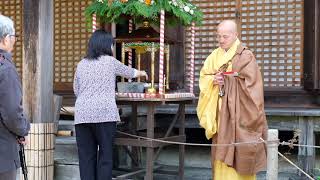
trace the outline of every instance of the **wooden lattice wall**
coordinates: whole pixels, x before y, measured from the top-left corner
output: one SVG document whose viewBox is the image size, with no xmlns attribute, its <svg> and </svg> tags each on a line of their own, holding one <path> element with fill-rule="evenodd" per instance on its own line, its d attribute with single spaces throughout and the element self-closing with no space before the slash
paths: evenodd
<svg viewBox="0 0 320 180">
<path fill-rule="evenodd" d="M 22 62 L 23 42 L 22 43 L 23 36 L 23 9 L 23 4 L 22 0 L 1 0 L 0 3 L 0 13 L 11 18 L 14 22 L 15 23 L 16 35 L 20 36 L 16 39 L 15 48 L 13 54 L 13 58 L 18 71 L 21 76 L 22 72 Z"/>
<path fill-rule="evenodd" d="M 84 10 L 91 0 L 54 0 L 54 74 L 54 83 L 72 83 L 75 68 L 78 61 L 85 55 L 88 37 L 92 34 L 87 27 L 84 15 Z M 23 0 L 0 0 L 0 13 L 7 16 L 11 17 L 15 23 L 16 33 L 19 37 L 16 42 L 14 53 L 14 60 L 19 73 L 22 74 L 23 42 Z"/>
<path fill-rule="evenodd" d="M 85 7 L 89 4 L 90 0 L 67 0 L 54 0 L 54 54 L 55 58 L 54 81 L 56 83 L 72 83 L 73 81 L 74 71 L 76 67 L 77 62 L 84 56 L 86 52 L 87 42 L 91 33 L 88 29 L 84 15 L 84 11 Z"/>
<path fill-rule="evenodd" d="M 241 39 L 255 54 L 263 75 L 265 86 L 270 87 L 282 87 L 303 86 L 301 81 L 303 62 L 303 0 L 214 0 L 210 1 L 206 0 L 192 0 L 192 2 L 201 8 L 205 16 L 204 17 L 203 25 L 196 27 L 195 68 L 195 86 L 198 85 L 199 72 L 203 62 L 217 45 L 215 35 L 217 23 L 224 19 L 238 19 L 241 31 Z M 54 48 L 54 56 L 55 61 L 54 68 L 54 83 L 72 83 L 74 71 L 77 63 L 85 53 L 86 49 L 87 41 L 91 33 L 88 31 L 83 13 L 85 7 L 89 4 L 90 0 L 54 0 Z M 11 17 L 15 22 L 17 34 L 20 36 L 17 41 L 14 52 L 14 57 L 19 73 L 22 72 L 22 41 L 23 34 L 22 30 L 23 20 L 23 0 L 0 0 L 0 13 Z M 190 39 L 191 35 L 189 29 L 186 32 L 186 57 L 189 58 Z"/>
<path fill-rule="evenodd" d="M 215 36 L 217 24 L 225 19 L 232 19 L 237 20 L 239 26 L 241 39 L 255 54 L 264 78 L 264 85 L 267 87 L 298 87 L 302 86 L 303 54 L 303 0 L 216 0 L 212 1 L 204 0 L 191 0 L 204 12 L 204 18 L 203 25 L 196 28 L 196 37 L 195 48 L 196 60 L 195 71 L 196 87 L 198 84 L 199 73 L 205 59 L 217 46 L 217 42 Z M 186 49 L 190 49 L 190 44 L 191 34 L 189 28 L 186 32 Z M 189 57 L 188 50 L 186 56 Z"/>
</svg>

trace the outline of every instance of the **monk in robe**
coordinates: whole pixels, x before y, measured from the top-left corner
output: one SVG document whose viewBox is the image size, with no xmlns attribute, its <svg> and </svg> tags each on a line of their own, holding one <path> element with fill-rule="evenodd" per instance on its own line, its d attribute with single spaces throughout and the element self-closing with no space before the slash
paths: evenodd
<svg viewBox="0 0 320 180">
<path fill-rule="evenodd" d="M 217 40 L 220 46 L 210 54 L 205 61 L 200 73 L 200 78 L 199 82 L 200 92 L 197 110 L 197 114 L 201 125 L 205 130 L 206 139 L 212 139 L 213 144 L 228 144 L 246 142 L 260 142 L 267 139 L 267 124 L 264 109 L 264 100 L 262 76 L 253 53 L 246 47 L 243 46 L 237 37 L 237 24 L 231 20 L 225 20 L 218 25 L 217 32 Z M 247 144 L 228 146 L 212 147 L 213 180 L 252 180 L 256 179 L 256 172 L 263 170 L 266 166 L 266 147 L 264 143 L 256 143 L 252 144 Z"/>
</svg>

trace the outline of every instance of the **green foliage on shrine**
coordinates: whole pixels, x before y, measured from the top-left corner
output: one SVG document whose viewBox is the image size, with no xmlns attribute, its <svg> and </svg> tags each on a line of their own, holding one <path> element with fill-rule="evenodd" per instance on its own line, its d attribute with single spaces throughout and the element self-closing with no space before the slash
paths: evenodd
<svg viewBox="0 0 320 180">
<path fill-rule="evenodd" d="M 155 24 L 159 24 L 160 18 L 160 13 L 161 9 L 164 9 L 166 13 L 166 24 L 171 25 L 175 25 L 180 24 L 185 25 L 189 25 L 193 22 L 200 24 L 202 20 L 203 15 L 201 11 L 187 0 L 123 0 L 94 0 L 85 10 L 86 20 L 87 18 L 88 23 L 91 23 L 93 14 L 96 14 L 98 20 L 101 22 L 112 23 L 110 22 L 119 23 L 123 23 L 131 17 L 135 23 L 139 23 L 145 20 Z"/>
</svg>

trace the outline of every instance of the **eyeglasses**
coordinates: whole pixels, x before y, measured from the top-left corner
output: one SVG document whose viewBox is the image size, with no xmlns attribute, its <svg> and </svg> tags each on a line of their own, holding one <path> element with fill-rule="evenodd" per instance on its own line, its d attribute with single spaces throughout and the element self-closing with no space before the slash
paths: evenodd
<svg viewBox="0 0 320 180">
<path fill-rule="evenodd" d="M 6 35 L 10 37 L 15 37 L 15 40 L 18 40 L 19 36 L 14 34 L 8 34 L 10 35 Z"/>
<path fill-rule="evenodd" d="M 18 38 L 19 36 L 15 34 L 9 34 L 6 36 Z"/>
</svg>

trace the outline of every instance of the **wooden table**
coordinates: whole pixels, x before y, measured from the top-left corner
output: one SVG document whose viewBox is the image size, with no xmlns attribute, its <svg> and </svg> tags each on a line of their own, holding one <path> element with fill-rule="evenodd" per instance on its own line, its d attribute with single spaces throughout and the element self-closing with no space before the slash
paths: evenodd
<svg viewBox="0 0 320 180">
<path fill-rule="evenodd" d="M 117 98 L 117 104 L 126 105 L 131 105 L 132 109 L 132 121 L 134 130 L 136 130 L 137 124 L 137 110 L 138 106 L 145 106 L 147 109 L 147 118 L 146 122 L 147 130 L 146 128 L 147 133 L 146 137 L 151 138 L 155 138 L 155 134 L 154 130 L 155 126 L 155 108 L 162 105 L 167 104 L 178 104 L 179 107 L 175 116 L 164 137 L 158 139 L 169 141 L 185 142 L 186 138 L 185 133 L 185 105 L 193 102 L 194 98 L 176 98 L 164 99 L 154 98 L 150 99 L 134 98 Z M 119 176 L 115 179 L 125 179 L 132 176 L 145 172 L 145 180 L 152 180 L 153 178 L 154 162 L 159 154 L 163 146 L 168 145 L 160 142 L 151 141 L 147 140 L 127 137 L 119 137 L 115 138 L 115 145 L 131 146 L 140 147 L 146 147 L 146 165 L 145 169 L 140 170 Z M 184 163 L 185 145 L 179 145 L 179 179 L 184 179 Z M 179 134 L 175 136 L 169 136 L 175 124 L 179 119 Z M 155 148 L 159 148 L 155 154 Z"/>
</svg>

